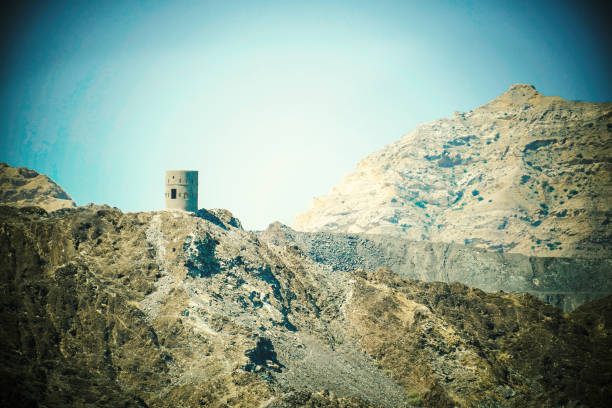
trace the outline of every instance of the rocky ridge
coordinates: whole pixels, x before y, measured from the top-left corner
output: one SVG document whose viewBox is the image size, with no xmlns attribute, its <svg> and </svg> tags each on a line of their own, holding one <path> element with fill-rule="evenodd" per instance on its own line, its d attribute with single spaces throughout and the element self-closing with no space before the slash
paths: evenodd
<svg viewBox="0 0 612 408">
<path fill-rule="evenodd" d="M 15 206 L 30 206 L 35 205 L 43 208 L 47 211 L 52 211 L 63 208 L 71 208 L 76 207 L 76 203 L 72 199 L 63 189 L 50 178 L 31 169 L 24 167 L 15 168 L 5 163 L 0 163 L 0 204 L 9 204 Z"/>
<path fill-rule="evenodd" d="M 531 85 L 517 84 L 491 102 L 469 112 L 456 112 L 454 117 L 436 120 L 419 126 L 396 142 L 361 160 L 354 172 L 348 175 L 327 196 L 314 199 L 310 209 L 296 217 L 293 227 L 298 231 L 382 234 L 410 239 L 463 244 L 497 251 L 544 257 L 612 258 L 611 248 L 612 188 L 612 103 L 590 103 L 543 96 Z"/>
<path fill-rule="evenodd" d="M 416 241 L 385 235 L 298 232 L 278 222 L 270 225 L 267 230 L 257 233 L 261 240 L 272 245 L 293 246 L 310 259 L 333 269 L 349 272 L 358 269 L 375 270 L 381 267 L 388 268 L 403 278 L 427 281 L 458 282 L 490 292 L 522 293 L 527 292 L 547 303 L 569 312 L 588 302 L 612 295 L 612 259 L 588 259 L 553 257 L 530 257 L 520 254 L 507 254 L 456 244 Z"/>
<path fill-rule="evenodd" d="M 325 407 L 448 407 L 601 406 L 612 396 L 611 325 L 611 298 L 588 304 L 567 315 L 527 294 L 488 293 L 456 283 L 427 283 L 404 279 L 387 269 L 343 271 L 313 261 L 296 246 L 266 243 L 243 228 L 227 210 L 201 210 L 197 215 L 175 211 L 124 213 L 108 206 L 91 206 L 47 212 L 37 207 L 16 208 L 0 205 L 0 350 L 4 364 L 0 368 L 0 402 L 4 406 L 81 406 L 190 407 L 194 406 Z"/>
</svg>

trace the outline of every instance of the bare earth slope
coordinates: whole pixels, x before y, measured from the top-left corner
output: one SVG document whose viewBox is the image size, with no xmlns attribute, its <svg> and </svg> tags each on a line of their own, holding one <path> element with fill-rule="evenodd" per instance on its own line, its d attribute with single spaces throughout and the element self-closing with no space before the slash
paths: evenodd
<svg viewBox="0 0 612 408">
<path fill-rule="evenodd" d="M 297 216 L 294 225 L 295 230 L 355 233 L 388 234 L 409 239 L 459 243 L 494 250 L 528 255 L 594 258 L 611 258 L 612 229 L 610 225 L 612 217 L 612 103 L 590 103 L 543 96 L 530 85 L 516 84 L 495 100 L 474 110 L 421 125 L 398 141 L 361 160 L 354 173 L 350 174 L 327 196 L 315 199 L 308 211 Z"/>
<path fill-rule="evenodd" d="M 35 205 L 43 208 L 48 211 L 52 211 L 63 208 L 69 208 L 76 207 L 76 203 L 72 199 L 62 188 L 46 175 L 40 174 L 33 170 L 23 167 L 16 168 L 12 167 L 6 163 L 0 163 L 0 204 L 9 204 L 15 206 L 30 206 Z"/>
<path fill-rule="evenodd" d="M 344 272 L 313 262 L 295 247 L 262 243 L 255 235 L 243 230 L 229 212 L 222 210 L 200 211 L 198 215 L 167 211 L 126 214 L 106 206 L 90 206 L 47 213 L 39 208 L 0 206 L 0 395 L 1 406 L 268 407 L 448 407 L 603 406 L 612 396 L 610 296 L 567 315 L 529 295 L 491 294 L 456 283 L 426 283 L 403 279 L 388 270 Z"/>
<path fill-rule="evenodd" d="M 457 244 L 416 241 L 385 235 L 298 232 L 279 223 L 273 223 L 264 231 L 258 233 L 259 238 L 266 243 L 283 246 L 294 246 L 311 259 L 335 270 L 350 271 L 360 268 L 372 271 L 385 266 L 403 278 L 427 281 L 458 282 L 490 292 L 502 291 L 508 293 L 528 293 L 568 313 L 585 303 L 612 295 L 612 259 L 592 259 L 553 257 L 530 257 L 520 254 L 505 254 Z"/>
</svg>

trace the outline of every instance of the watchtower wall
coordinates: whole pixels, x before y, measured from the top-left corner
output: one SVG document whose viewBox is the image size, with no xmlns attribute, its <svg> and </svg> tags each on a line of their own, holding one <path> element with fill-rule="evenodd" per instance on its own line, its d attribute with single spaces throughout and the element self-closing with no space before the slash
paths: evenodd
<svg viewBox="0 0 612 408">
<path fill-rule="evenodd" d="M 176 209 L 194 212 L 198 211 L 198 171 L 186 170 L 167 170 L 165 177 L 165 209 Z"/>
</svg>

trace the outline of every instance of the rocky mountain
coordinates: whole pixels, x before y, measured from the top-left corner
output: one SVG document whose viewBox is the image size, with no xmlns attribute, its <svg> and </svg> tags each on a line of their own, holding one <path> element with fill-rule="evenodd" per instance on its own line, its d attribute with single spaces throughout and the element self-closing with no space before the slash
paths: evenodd
<svg viewBox="0 0 612 408">
<path fill-rule="evenodd" d="M 612 259 L 591 259 L 552 257 L 538 257 L 494 252 L 459 244 L 413 241 L 398 237 L 382 235 L 329 233 L 325 232 L 312 233 L 295 231 L 279 223 L 274 223 L 257 235 L 261 240 L 271 245 L 293 246 L 306 256 L 316 262 L 336 270 L 348 272 L 358 269 L 375 270 L 381 267 L 388 268 L 403 278 L 425 281 L 458 282 L 490 292 L 529 293 L 547 303 L 569 312 L 585 303 L 612 295 Z"/>
<path fill-rule="evenodd" d="M 354 173 L 350 174 L 326 196 L 314 200 L 309 210 L 297 216 L 293 225 L 296 230 L 310 232 L 319 231 L 353 233 L 385 234 L 409 239 L 463 244 L 498 251 L 550 257 L 611 258 L 612 227 L 612 103 L 590 103 L 543 96 L 530 85 L 517 84 L 493 101 L 470 112 L 458 112 L 452 117 L 423 124 L 394 143 L 360 161 Z"/>
<path fill-rule="evenodd" d="M 245 230 L 227 210 L 202 210 L 197 214 L 174 211 L 127 213 L 105 206 L 91 206 L 47 212 L 38 207 L 0 206 L 0 353 L 0 402 L 1 406 L 248 407 L 483 407 L 604 406 L 612 396 L 612 297 L 584 305 L 568 315 L 528 294 L 489 293 L 457 283 L 428 283 L 404 279 L 387 269 L 343 271 L 312 260 L 297 246 L 268 242 Z"/>
<path fill-rule="evenodd" d="M 30 206 L 35 205 L 43 208 L 47 211 L 52 211 L 63 208 L 71 208 L 76 207 L 76 203 L 72 199 L 60 186 L 47 176 L 25 167 L 14 168 L 6 163 L 0 163 L 0 204 L 9 204 L 15 206 Z"/>
</svg>

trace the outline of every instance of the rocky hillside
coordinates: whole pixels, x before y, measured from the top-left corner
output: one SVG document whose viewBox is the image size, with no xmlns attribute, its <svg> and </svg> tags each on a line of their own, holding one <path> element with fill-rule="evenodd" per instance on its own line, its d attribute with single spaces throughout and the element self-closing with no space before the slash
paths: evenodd
<svg viewBox="0 0 612 408">
<path fill-rule="evenodd" d="M 612 396 L 612 334 L 611 297 L 582 307 L 568 315 L 530 295 L 491 294 L 456 283 L 426 283 L 404 279 L 386 269 L 344 272 L 312 261 L 295 246 L 267 244 L 242 228 L 226 210 L 200 211 L 198 215 L 167 211 L 126 214 L 103 205 L 47 212 L 39 208 L 0 206 L 0 353 L 0 402 L 1 406 L 268 407 L 448 407 L 603 406 Z"/>
<path fill-rule="evenodd" d="M 299 232 L 279 223 L 272 223 L 268 229 L 257 234 L 266 243 L 283 246 L 294 246 L 306 256 L 316 262 L 330 267 L 334 270 L 351 271 L 360 268 L 371 270 L 386 267 L 404 278 L 426 281 L 459 282 L 490 292 L 502 291 L 508 293 L 529 293 L 546 302 L 568 313 L 584 303 L 612 295 L 612 259 L 590 259 L 551 257 L 530 257 L 520 254 L 507 254 L 488 251 L 459 244 L 437 243 L 422 241 L 413 241 L 397 237 L 381 235 L 329 233 L 323 232 L 313 233 Z"/>
<path fill-rule="evenodd" d="M 23 167 L 16 168 L 12 167 L 6 163 L 0 163 L 0 204 L 9 204 L 15 206 L 31 206 L 33 205 L 41 207 L 48 211 L 52 211 L 63 208 L 69 208 L 76 207 L 76 203 L 72 199 L 62 188 L 46 175 L 40 174 L 33 170 Z"/>
<path fill-rule="evenodd" d="M 612 258 L 612 229 L 610 225 L 612 217 L 612 103 L 590 103 L 543 96 L 530 85 L 516 84 L 492 102 L 468 112 L 458 112 L 454 116 L 421 125 L 394 143 L 360 161 L 354 173 L 350 174 L 327 196 L 315 199 L 310 209 L 296 217 L 294 228 L 301 231 L 320 231 L 354 233 L 386 234 L 416 240 L 457 243 L 504 252 L 551 257 Z"/>
</svg>

